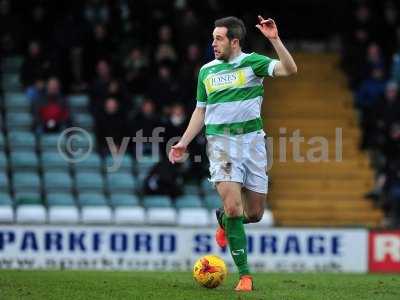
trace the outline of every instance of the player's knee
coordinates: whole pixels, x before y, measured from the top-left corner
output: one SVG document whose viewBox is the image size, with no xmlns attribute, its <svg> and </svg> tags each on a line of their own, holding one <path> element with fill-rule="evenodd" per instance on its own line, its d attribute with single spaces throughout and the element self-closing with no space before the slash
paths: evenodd
<svg viewBox="0 0 400 300">
<path fill-rule="evenodd" d="M 256 223 L 260 221 L 262 219 L 263 215 L 263 211 L 259 211 L 257 212 L 253 212 L 247 215 L 248 219 L 251 223 Z"/>
<path fill-rule="evenodd" d="M 239 206 L 234 205 L 230 204 L 224 206 L 226 207 L 224 208 L 225 212 L 228 217 L 238 217 L 242 215 L 242 211 Z"/>
</svg>

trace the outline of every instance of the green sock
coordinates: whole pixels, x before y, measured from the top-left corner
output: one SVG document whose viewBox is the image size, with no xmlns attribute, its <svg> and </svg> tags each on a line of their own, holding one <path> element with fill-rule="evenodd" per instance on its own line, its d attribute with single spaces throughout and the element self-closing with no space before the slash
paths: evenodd
<svg viewBox="0 0 400 300">
<path fill-rule="evenodd" d="M 225 214 L 223 220 L 224 222 L 226 235 L 229 242 L 229 246 L 233 260 L 238 268 L 240 276 L 247 275 L 250 273 L 247 261 L 247 242 L 243 224 L 243 217 L 227 217 Z"/>
</svg>

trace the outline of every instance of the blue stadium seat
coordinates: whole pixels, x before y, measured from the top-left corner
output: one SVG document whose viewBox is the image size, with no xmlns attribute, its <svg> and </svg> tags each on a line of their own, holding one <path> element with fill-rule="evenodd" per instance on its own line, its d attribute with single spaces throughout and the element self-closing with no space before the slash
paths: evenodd
<svg viewBox="0 0 400 300">
<path fill-rule="evenodd" d="M 130 173 L 123 173 L 119 172 L 121 173 L 108 173 L 107 176 L 108 185 L 108 189 L 111 193 L 116 192 L 120 192 L 124 191 L 132 193 L 135 189 L 135 185 L 136 183 L 134 178 L 132 174 Z"/>
<path fill-rule="evenodd" d="M 30 105 L 29 101 L 24 93 L 21 93 L 17 92 L 15 93 L 6 93 L 4 97 L 5 101 L 5 104 L 8 112 L 24 112 L 29 113 L 30 109 Z"/>
<path fill-rule="evenodd" d="M 68 102 L 73 111 L 81 111 L 87 108 L 89 104 L 89 98 L 87 95 L 83 94 L 77 94 L 75 95 L 70 95 L 68 98 Z"/>
<path fill-rule="evenodd" d="M 107 204 L 107 200 L 103 193 L 85 192 L 83 192 L 78 195 L 78 201 L 81 207 L 82 206 L 106 206 Z"/>
<path fill-rule="evenodd" d="M 42 152 L 41 157 L 41 159 L 42 167 L 44 171 L 49 170 L 55 170 L 68 171 L 69 167 L 69 162 L 62 157 L 58 152 Z"/>
<path fill-rule="evenodd" d="M 7 193 L 0 192 L 0 223 L 12 223 L 14 219 L 13 208 L 13 203 L 11 198 L 9 194 Z"/>
<path fill-rule="evenodd" d="M 214 193 L 212 194 L 206 195 L 204 200 L 205 204 L 206 207 L 210 209 L 215 209 L 221 207 L 222 207 L 222 203 L 221 199 L 218 194 L 214 191 Z"/>
<path fill-rule="evenodd" d="M 40 179 L 38 174 L 34 172 L 14 172 L 12 178 L 13 176 L 13 185 L 14 191 L 18 192 L 19 191 L 28 191 L 39 192 L 41 187 L 40 183 Z"/>
<path fill-rule="evenodd" d="M 0 152 L 0 169 L 2 170 L 6 170 L 8 167 L 8 161 L 6 156 L 4 152 Z"/>
<path fill-rule="evenodd" d="M 9 148 L 13 151 L 16 149 L 25 149 L 31 151 L 35 151 L 36 145 L 36 139 L 34 134 L 30 132 L 26 131 L 10 131 L 9 133 L 8 142 Z"/>
<path fill-rule="evenodd" d="M 1 169 L 3 170 L 0 170 L 0 191 L 8 191 L 9 189 L 9 182 L 7 174 L 3 171 L 5 169 Z"/>
<path fill-rule="evenodd" d="M 31 129 L 33 124 L 33 119 L 32 115 L 28 112 L 21 112 L 17 113 L 11 112 L 6 115 L 6 122 L 8 129 Z"/>
<path fill-rule="evenodd" d="M 46 210 L 44 206 L 40 204 L 26 204 L 24 205 L 19 205 L 16 209 L 16 219 L 17 223 L 40 224 L 44 224 L 46 221 Z"/>
<path fill-rule="evenodd" d="M 44 175 L 44 187 L 45 191 L 49 192 L 54 191 L 71 191 L 73 188 L 73 183 L 72 179 L 68 173 L 66 172 L 45 172 Z"/>
<path fill-rule="evenodd" d="M 102 177 L 100 173 L 96 172 L 78 172 L 80 173 L 76 173 L 75 180 L 75 185 L 77 190 L 81 192 L 84 191 L 92 191 L 103 192 L 104 188 L 103 178 Z"/>
<path fill-rule="evenodd" d="M 54 134 L 42 134 L 39 141 L 39 148 L 42 151 L 47 152 L 45 151 L 51 152 L 48 150 L 53 149 L 57 149 L 60 136 L 62 136 L 60 134 L 56 134 L 52 133 Z M 65 139 L 62 139 L 60 142 L 60 146 L 64 148 L 61 149 L 64 149 L 65 143 Z"/>
<path fill-rule="evenodd" d="M 102 169 L 102 160 L 98 154 L 96 153 L 91 153 L 91 154 L 81 161 L 73 163 L 73 165 L 74 169 L 78 170 L 87 171 L 95 171 L 100 172 Z"/>
<path fill-rule="evenodd" d="M 195 195 L 183 195 L 185 196 L 178 197 L 176 200 L 176 206 L 178 209 L 183 208 L 197 208 L 202 207 L 202 202 L 200 197 Z"/>
<path fill-rule="evenodd" d="M 139 200 L 137 196 L 136 195 L 128 194 L 124 194 L 112 193 L 110 197 L 110 199 L 111 205 L 115 207 L 120 206 L 135 206 L 139 205 Z"/>
<path fill-rule="evenodd" d="M 48 206 L 75 206 L 75 200 L 74 196 L 70 193 L 60 193 L 50 192 L 48 193 L 47 194 L 47 202 Z"/>
<path fill-rule="evenodd" d="M 38 169 L 39 165 L 39 161 L 37 156 L 35 152 L 23 151 L 14 151 L 16 152 L 12 152 L 10 156 L 11 160 L 11 165 L 14 171 L 15 170 L 24 170 L 35 171 Z"/>
<path fill-rule="evenodd" d="M 132 172 L 133 168 L 133 161 L 130 155 L 126 154 L 121 157 L 122 156 L 118 156 L 114 158 L 111 156 L 107 156 L 105 162 L 106 171 L 112 173 L 112 172 L 121 171 Z M 119 163 L 119 167 L 115 170 L 111 168 L 113 168 L 118 166 Z"/>
<path fill-rule="evenodd" d="M 172 207 L 171 200 L 168 196 L 157 195 L 153 195 L 151 196 L 145 196 L 143 199 L 143 204 L 145 208 L 160 207 Z"/>
<path fill-rule="evenodd" d="M 42 205 L 43 204 L 43 200 L 41 196 L 40 191 L 33 191 L 27 192 L 21 191 L 17 191 L 15 194 L 15 200 L 17 205 L 37 205 Z"/>
<path fill-rule="evenodd" d="M 151 207 L 153 208 L 148 208 L 147 213 L 147 220 L 148 224 L 155 225 L 175 225 L 176 223 L 177 217 L 177 213 L 175 209 L 170 207 Z"/>
<path fill-rule="evenodd" d="M 3 151 L 6 147 L 5 139 L 3 133 L 0 131 L 0 151 Z M 0 123 L 1 121 L 1 116 L 0 118 Z M 1 124 L 0 126 L 0 130 L 1 130 Z"/>
<path fill-rule="evenodd" d="M 94 126 L 94 121 L 92 116 L 88 113 L 75 113 L 73 116 L 73 125 L 81 128 L 93 128 Z"/>
</svg>

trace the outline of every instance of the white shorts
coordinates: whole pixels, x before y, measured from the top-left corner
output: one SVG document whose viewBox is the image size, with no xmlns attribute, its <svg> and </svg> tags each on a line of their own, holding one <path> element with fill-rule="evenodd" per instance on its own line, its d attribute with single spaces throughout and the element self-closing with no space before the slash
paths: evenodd
<svg viewBox="0 0 400 300">
<path fill-rule="evenodd" d="M 208 143 L 207 150 L 210 163 L 210 181 L 215 184 L 217 182 L 229 181 L 241 183 L 243 187 L 255 192 L 266 194 L 268 191 L 267 161 L 266 143 L 264 138 L 265 133 L 262 131 L 252 133 L 235 137 L 229 137 L 213 135 L 207 136 Z"/>
</svg>

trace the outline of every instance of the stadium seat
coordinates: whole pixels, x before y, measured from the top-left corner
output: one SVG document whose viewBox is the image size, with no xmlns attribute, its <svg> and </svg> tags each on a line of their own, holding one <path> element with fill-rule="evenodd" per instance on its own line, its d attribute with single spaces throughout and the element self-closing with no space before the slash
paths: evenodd
<svg viewBox="0 0 400 300">
<path fill-rule="evenodd" d="M 210 224 L 210 218 L 209 213 L 206 209 L 202 208 L 183 208 L 178 211 L 178 225 L 183 226 L 201 226 L 199 227 L 211 225 Z"/>
<path fill-rule="evenodd" d="M 43 171 L 54 170 L 52 171 L 58 170 L 66 172 L 69 170 L 69 166 L 70 166 L 69 162 L 62 157 L 58 152 L 42 152 L 41 158 L 41 162 Z"/>
<path fill-rule="evenodd" d="M 204 199 L 205 205 L 207 208 L 211 209 L 215 209 L 221 207 L 222 207 L 222 201 L 218 194 L 214 191 L 214 193 L 212 194 L 206 195 Z"/>
<path fill-rule="evenodd" d="M 175 209 L 173 208 L 161 208 L 155 207 L 153 208 L 149 208 L 147 211 L 147 222 L 152 225 L 172 225 L 176 224 L 177 214 Z"/>
<path fill-rule="evenodd" d="M 44 206 L 39 204 L 26 204 L 24 205 L 19 205 L 16 209 L 16 219 L 17 223 L 37 223 L 42 224 L 46 222 L 46 211 Z"/>
<path fill-rule="evenodd" d="M 26 131 L 12 131 L 10 132 L 9 133 L 8 140 L 8 144 L 11 151 L 12 151 L 16 149 L 24 149 L 30 151 L 35 151 L 36 145 L 36 139 L 34 134 L 30 132 Z"/>
<path fill-rule="evenodd" d="M 22 88 L 20 83 L 19 74 L 20 73 L 4 73 L 2 77 L 2 90 L 7 91 L 20 91 Z"/>
<path fill-rule="evenodd" d="M 8 56 L 3 59 L 2 67 L 3 71 L 3 72 L 12 73 L 18 73 L 20 70 L 21 66 L 23 62 L 23 56 Z"/>
<path fill-rule="evenodd" d="M 6 115 L 6 120 L 7 128 L 10 129 L 31 129 L 33 124 L 33 119 L 32 115 L 28 112 L 21 112 L 17 113 L 11 112 Z"/>
<path fill-rule="evenodd" d="M 88 113 L 75 113 L 73 116 L 73 125 L 82 128 L 86 128 L 86 129 L 95 127 L 94 126 L 94 121 L 92 116 Z"/>
<path fill-rule="evenodd" d="M 135 206 L 139 205 L 139 200 L 137 196 L 135 195 L 130 194 L 126 194 L 112 193 L 110 197 L 110 202 L 113 207 L 128 206 Z"/>
<path fill-rule="evenodd" d="M 72 193 L 67 193 L 63 192 L 63 193 L 54 192 L 50 192 L 48 193 L 47 194 L 47 202 L 48 206 L 74 206 L 76 205 L 74 195 L 73 197 Z"/>
<path fill-rule="evenodd" d="M 216 218 L 216 208 L 212 209 L 210 211 L 210 223 L 213 227 L 214 226 L 218 225 L 218 222 Z"/>
<path fill-rule="evenodd" d="M 36 192 L 40 191 L 40 179 L 38 174 L 34 172 L 14 172 L 12 177 L 13 179 L 13 185 L 14 191 L 32 191 Z"/>
<path fill-rule="evenodd" d="M 95 153 L 91 153 L 91 154 L 81 161 L 73 163 L 72 165 L 74 169 L 84 171 L 93 171 L 100 172 L 102 169 L 102 160 L 99 155 Z"/>
<path fill-rule="evenodd" d="M 126 154 L 121 157 L 122 156 L 117 156 L 113 157 L 109 155 L 110 156 L 107 156 L 105 161 L 106 163 L 105 165 L 106 171 L 110 173 L 119 171 L 132 172 L 133 168 L 133 162 L 131 156 L 127 154 Z"/>
<path fill-rule="evenodd" d="M 52 134 L 46 133 L 48 134 L 43 134 L 40 136 L 39 145 L 40 150 L 45 152 L 46 151 L 51 152 L 48 150 L 52 149 L 56 149 L 54 150 L 57 151 L 57 149 L 60 137 L 63 137 L 59 134 L 55 133 L 50 133 Z M 64 148 L 61 149 L 64 149 L 65 143 L 65 138 L 60 141 L 60 146 Z"/>
<path fill-rule="evenodd" d="M 0 193 L 0 223 L 12 223 L 14 218 L 13 213 L 12 202 L 11 198 L 8 193 Z"/>
<path fill-rule="evenodd" d="M 7 111 L 10 112 L 29 112 L 30 110 L 30 105 L 29 101 L 24 93 L 6 93 L 4 97 Z"/>
<path fill-rule="evenodd" d="M 73 195 L 69 193 L 64 194 L 56 193 L 47 193 L 48 215 L 48 222 L 53 224 L 56 223 L 63 223 L 74 224 L 78 223 L 80 219 L 78 210 L 75 204 L 75 201 Z"/>
<path fill-rule="evenodd" d="M 184 185 L 184 194 L 187 195 L 199 195 L 200 191 L 200 186 L 196 184 L 190 183 Z"/>
<path fill-rule="evenodd" d="M 103 192 L 104 189 L 103 184 L 103 179 L 100 173 L 96 172 L 78 172 L 80 173 L 76 173 L 75 180 L 75 185 L 76 187 L 79 192 L 86 191 L 92 191 Z"/>
<path fill-rule="evenodd" d="M 107 205 L 107 200 L 103 193 L 85 192 L 83 192 L 78 195 L 78 202 L 80 206 L 103 206 Z"/>
<path fill-rule="evenodd" d="M 201 182 L 201 188 L 204 194 L 212 194 L 216 192 L 216 190 L 213 185 L 208 179 L 209 178 L 204 178 Z"/>
<path fill-rule="evenodd" d="M 80 218 L 78 209 L 74 206 L 52 206 L 48 208 L 48 222 L 51 224 L 75 224 L 79 223 Z"/>
<path fill-rule="evenodd" d="M 89 103 L 89 98 L 87 95 L 83 94 L 71 95 L 68 98 L 68 102 L 70 106 L 73 111 L 81 111 L 87 108 Z"/>
<path fill-rule="evenodd" d="M 45 172 L 44 175 L 44 187 L 47 192 L 56 191 L 71 191 L 73 187 L 73 182 L 70 176 L 67 172 L 56 172 L 50 171 L 52 172 Z"/>
<path fill-rule="evenodd" d="M 159 162 L 159 158 L 155 157 L 142 157 L 137 161 L 136 170 L 138 175 L 143 177 L 147 176 L 151 169 Z"/>
<path fill-rule="evenodd" d="M 1 116 L 0 119 L 0 151 L 4 151 L 4 150 L 6 147 L 5 139 L 3 133 L 1 131 Z"/>
<path fill-rule="evenodd" d="M 3 171 L 0 171 L 1 172 L 0 175 L 0 192 L 3 191 L 8 191 L 9 189 L 9 182 L 7 174 Z"/>
<path fill-rule="evenodd" d="M 180 209 L 181 208 L 198 208 L 202 206 L 202 202 L 200 197 L 196 195 L 183 195 L 185 196 L 178 197 L 176 200 L 176 208 Z"/>
<path fill-rule="evenodd" d="M 0 152 L 0 169 L 3 170 L 7 170 L 8 166 L 8 161 L 6 156 L 4 152 Z"/>
<path fill-rule="evenodd" d="M 82 222 L 86 224 L 97 223 L 111 223 L 113 220 L 112 212 L 110 208 L 107 203 L 107 200 L 103 194 L 97 193 L 81 193 L 78 197 L 79 203 L 81 207 L 81 218 Z"/>
<path fill-rule="evenodd" d="M 21 151 L 15 151 L 17 152 L 12 152 L 10 155 L 11 161 L 11 165 L 14 170 L 36 171 L 37 170 L 39 165 L 39 161 L 37 156 L 35 152 Z"/>
<path fill-rule="evenodd" d="M 162 207 L 171 207 L 171 199 L 167 196 L 157 195 L 153 195 L 155 196 L 145 196 L 143 200 L 143 204 L 145 208 Z"/>
<path fill-rule="evenodd" d="M 116 224 L 121 224 L 119 225 L 126 224 L 144 224 L 146 220 L 145 210 L 143 207 L 139 206 L 134 206 L 136 207 L 116 207 L 114 211 L 115 221 Z"/>
<path fill-rule="evenodd" d="M 107 173 L 108 189 L 110 193 L 119 192 L 127 192 L 131 193 L 134 192 L 135 188 L 135 180 L 132 174 L 130 173 L 124 173 L 118 172 L 120 173 Z"/>
<path fill-rule="evenodd" d="M 30 192 L 22 191 L 16 191 L 15 194 L 15 201 L 17 205 L 24 205 L 39 204 L 43 204 L 43 200 L 39 191 L 28 191 Z"/>
</svg>

